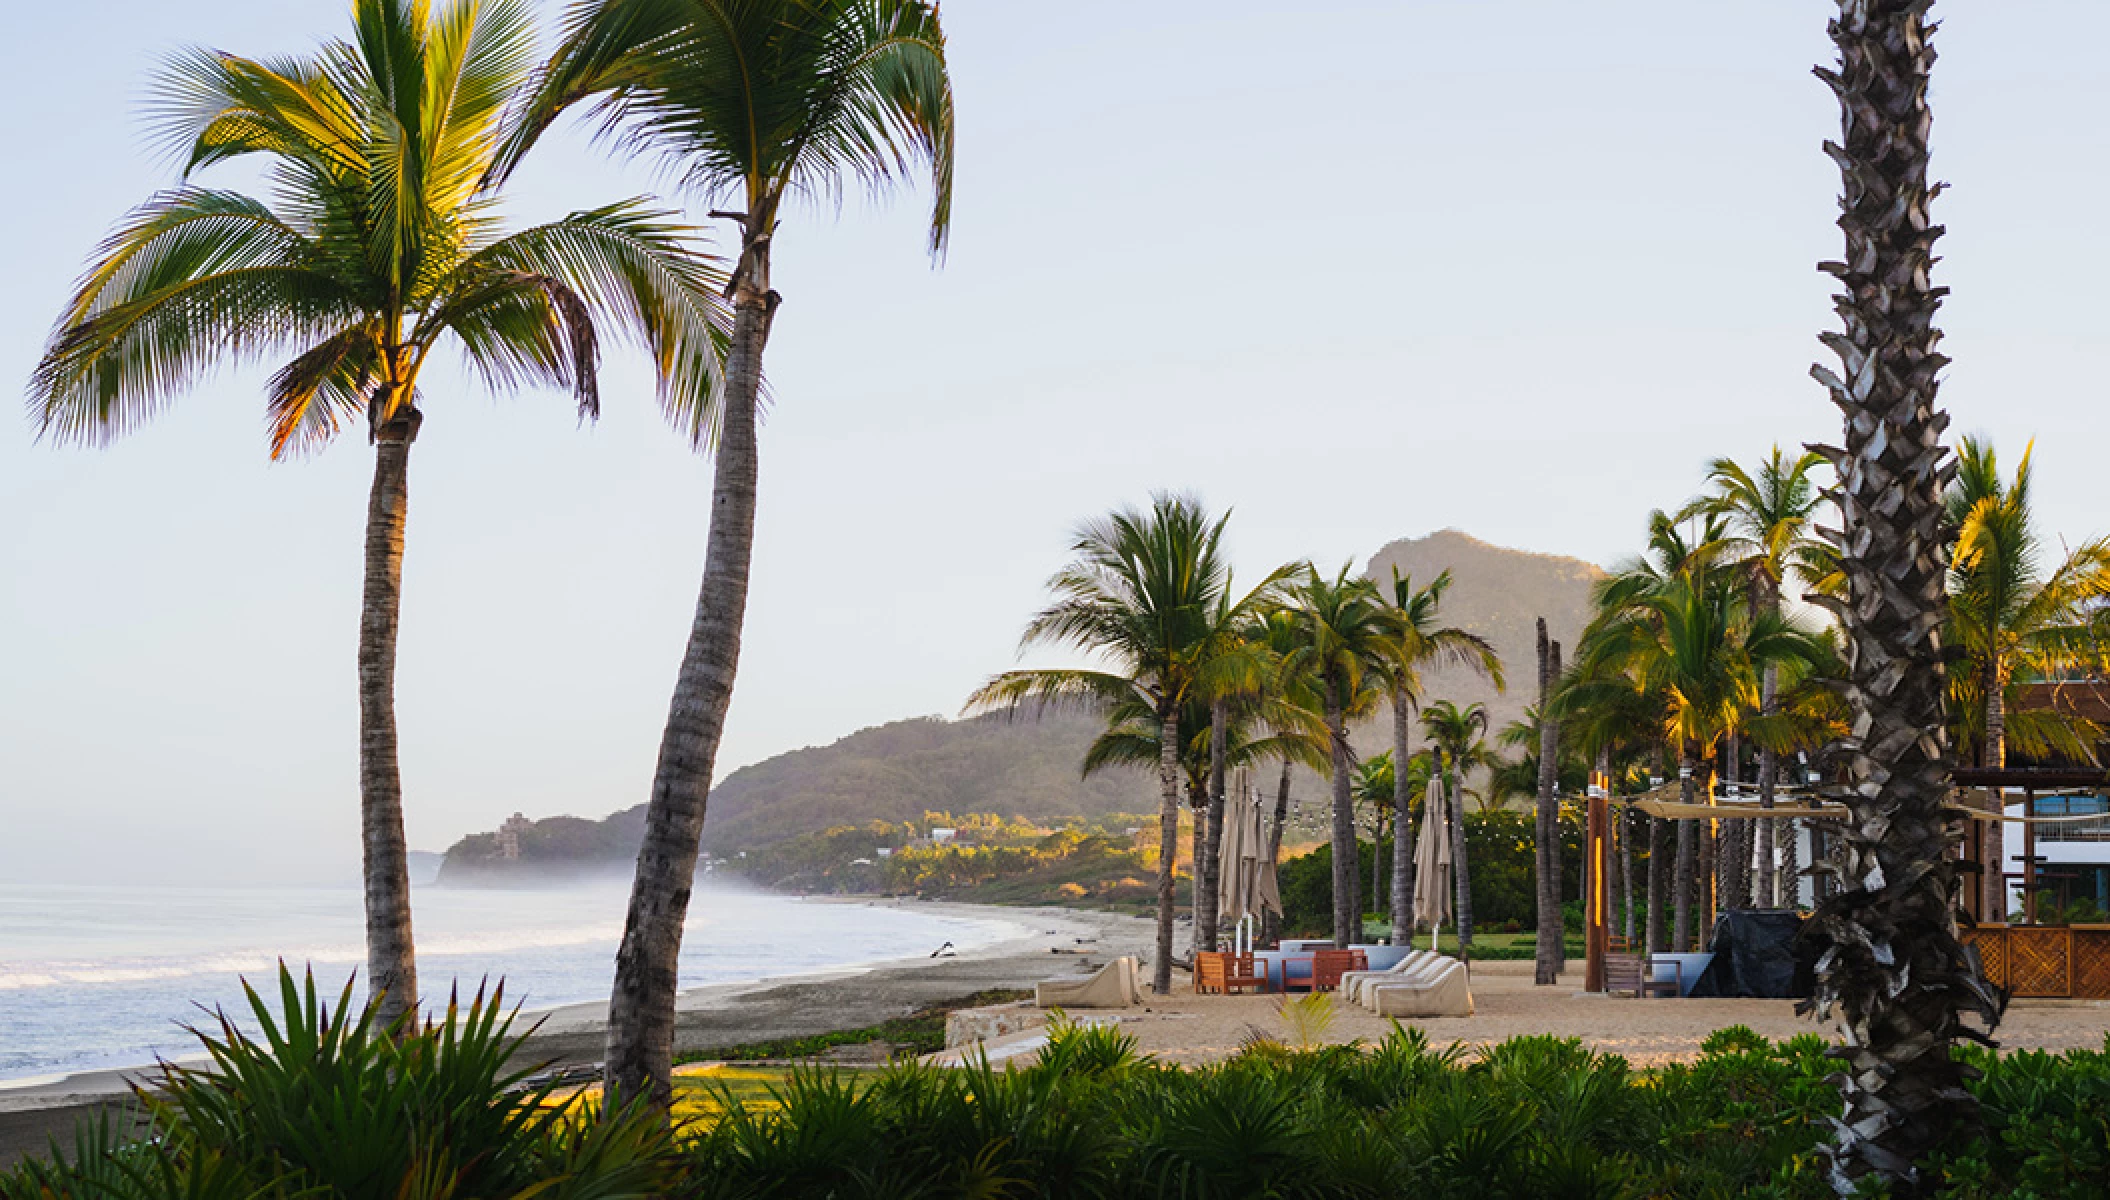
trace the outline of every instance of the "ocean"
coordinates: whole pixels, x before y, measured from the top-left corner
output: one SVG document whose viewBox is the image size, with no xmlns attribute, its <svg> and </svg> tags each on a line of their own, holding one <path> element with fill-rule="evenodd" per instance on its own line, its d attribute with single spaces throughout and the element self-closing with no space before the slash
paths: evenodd
<svg viewBox="0 0 2110 1200">
<path fill-rule="evenodd" d="M 364 963 L 362 901 L 357 888 L 51 886 L 0 884 L 0 1082 L 192 1055 L 198 1044 L 184 1029 L 217 1007 L 246 1015 L 241 981 L 275 986 L 277 963 L 313 968 L 318 984 L 331 998 Z M 627 880 L 557 887 L 489 889 L 421 885 L 412 894 L 421 992 L 427 1004 L 443 1003 L 451 985 L 467 998 L 482 981 L 504 979 L 507 999 L 533 1009 L 606 999 L 626 904 Z M 814 901 L 700 884 L 692 900 L 681 965 L 682 986 L 750 980 L 929 954 L 948 940 L 961 951 L 1024 933 L 1019 924 L 880 906 Z"/>
</svg>

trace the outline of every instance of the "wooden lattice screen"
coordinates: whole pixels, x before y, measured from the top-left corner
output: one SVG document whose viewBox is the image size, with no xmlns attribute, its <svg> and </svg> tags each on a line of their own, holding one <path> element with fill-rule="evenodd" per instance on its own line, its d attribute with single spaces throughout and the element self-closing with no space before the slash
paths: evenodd
<svg viewBox="0 0 2110 1200">
<path fill-rule="evenodd" d="M 2012 990 L 2015 995 L 2025 997 L 2066 997 L 2072 995 L 2072 934 L 2067 928 L 2025 927 L 2010 927 L 2006 937 Z"/>
<path fill-rule="evenodd" d="M 2077 929 L 2073 931 L 2072 956 L 2072 995 L 2077 998 L 2110 999 L 2110 930 L 2094 929 Z"/>
<path fill-rule="evenodd" d="M 2004 988 L 2008 983 L 2008 962 L 2005 928 L 1989 928 L 1968 928 L 1960 931 L 1962 941 L 1967 945 L 1975 948 L 1979 956 L 1982 970 L 1987 982 Z"/>
</svg>

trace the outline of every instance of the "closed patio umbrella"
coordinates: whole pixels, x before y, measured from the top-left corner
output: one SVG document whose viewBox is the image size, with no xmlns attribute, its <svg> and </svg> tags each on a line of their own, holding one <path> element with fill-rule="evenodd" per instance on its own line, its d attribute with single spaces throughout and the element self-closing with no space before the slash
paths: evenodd
<svg viewBox="0 0 2110 1200">
<path fill-rule="evenodd" d="M 1448 827 L 1447 799 L 1440 777 L 1430 779 L 1425 793 L 1424 818 L 1415 858 L 1416 872 L 1414 901 L 1416 918 L 1427 922 L 1432 931 L 1432 950 L 1436 948 L 1434 932 L 1452 913 L 1453 906 L 1451 881 L 1452 851 Z"/>
<path fill-rule="evenodd" d="M 1221 848 L 1220 877 L 1223 881 L 1222 911 L 1234 923 L 1246 916 L 1281 911 L 1278 888 L 1272 864 L 1263 858 L 1266 845 L 1258 798 L 1248 793 L 1231 806 L 1226 815 Z"/>
</svg>

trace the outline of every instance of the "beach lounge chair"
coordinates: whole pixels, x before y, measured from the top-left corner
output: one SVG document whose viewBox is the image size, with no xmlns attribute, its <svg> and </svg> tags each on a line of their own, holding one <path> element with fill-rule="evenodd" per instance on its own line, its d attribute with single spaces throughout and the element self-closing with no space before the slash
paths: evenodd
<svg viewBox="0 0 2110 1200">
<path fill-rule="evenodd" d="M 1352 1003 L 1362 1003 L 1363 988 L 1372 981 L 1402 977 L 1410 974 L 1424 964 L 1438 956 L 1429 951 L 1414 950 L 1410 952 L 1391 967 L 1380 970 L 1352 971 L 1343 975 L 1340 987 L 1341 998 Z"/>
<path fill-rule="evenodd" d="M 1376 990 L 1383 986 L 1419 986 L 1436 978 L 1449 969 L 1454 960 L 1442 955 L 1432 953 L 1404 972 L 1362 979 L 1356 993 L 1356 1002 L 1363 1007 L 1376 1011 Z"/>
<path fill-rule="evenodd" d="M 1138 964 L 1135 958 L 1123 955 L 1091 974 L 1046 980 L 1036 985 L 1035 998 L 1037 1007 L 1071 1009 L 1094 1008 L 1126 1008 L 1142 1003 Z"/>
<path fill-rule="evenodd" d="M 1473 1004 L 1465 964 L 1444 956 L 1439 962 L 1428 964 L 1409 981 L 1365 984 L 1369 1007 L 1379 1015 L 1390 1017 L 1440 1017 L 1473 1015 Z"/>
</svg>

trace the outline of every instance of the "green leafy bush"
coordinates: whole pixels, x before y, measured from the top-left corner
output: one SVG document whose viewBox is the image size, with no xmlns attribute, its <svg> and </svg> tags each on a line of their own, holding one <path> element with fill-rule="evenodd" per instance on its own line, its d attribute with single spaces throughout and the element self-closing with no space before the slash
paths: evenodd
<svg viewBox="0 0 2110 1200">
<path fill-rule="evenodd" d="M 259 1033 L 248 1035 L 225 1013 L 217 1014 L 217 1028 L 197 1031 L 209 1061 L 198 1067 L 167 1065 L 155 1087 L 141 1094 L 156 1136 L 148 1142 L 123 1142 L 106 1123 L 82 1130 L 71 1155 L 28 1164 L 0 1180 L 3 1200 L 98 1198 L 102 1200 L 259 1200 L 270 1197 L 418 1200 L 535 1195 L 540 1200 L 606 1200 L 654 1194 L 667 1180 L 673 1145 L 664 1125 L 637 1112 L 588 1121 L 548 1102 L 549 1090 L 524 1087 L 529 1071 L 513 1064 L 519 1045 L 498 989 L 421 1026 L 390 1030 L 375 1026 L 372 1007 L 355 1008 L 349 983 L 332 1006 L 321 1001 L 311 973 L 302 984 L 281 968 L 279 1013 L 252 989 L 245 989 Z"/>
</svg>

